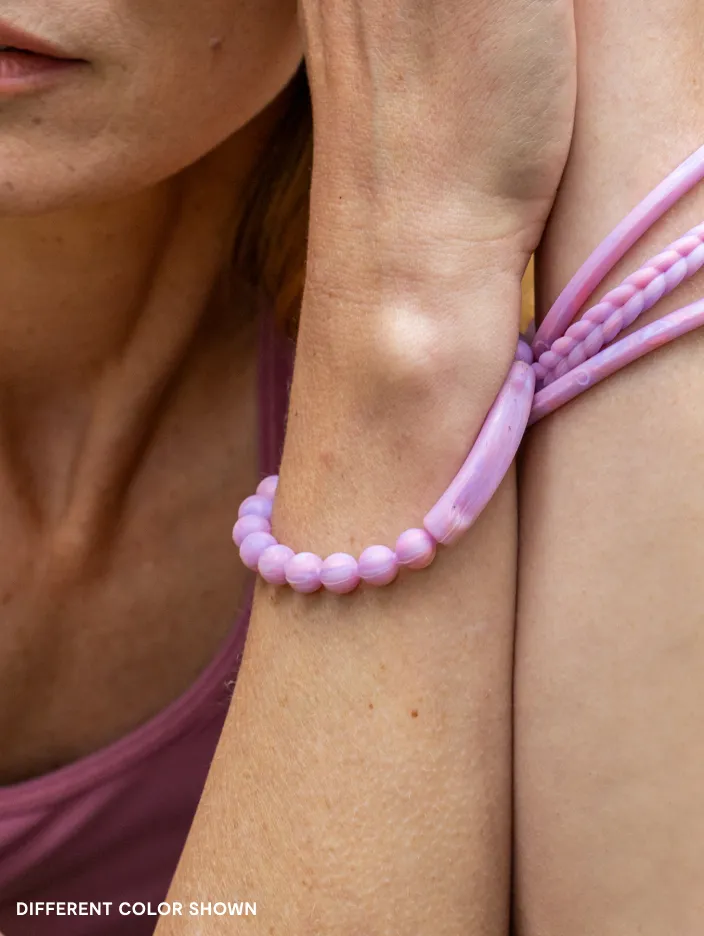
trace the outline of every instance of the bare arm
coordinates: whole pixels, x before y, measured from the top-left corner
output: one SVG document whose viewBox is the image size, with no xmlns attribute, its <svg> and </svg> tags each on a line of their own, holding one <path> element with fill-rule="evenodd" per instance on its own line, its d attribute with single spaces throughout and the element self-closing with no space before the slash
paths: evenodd
<svg viewBox="0 0 704 936">
<path fill-rule="evenodd" d="M 515 503 L 511 477 L 466 539 L 425 572 L 407 575 L 388 588 L 338 599 L 325 594 L 309 598 L 260 586 L 235 697 L 192 836 L 169 899 L 245 899 L 257 902 L 257 919 L 208 921 L 208 932 L 289 933 L 359 933 L 499 934 L 507 930 L 509 832 L 510 692 L 515 565 Z M 468 279 L 464 292 L 440 288 L 438 277 L 411 287 L 426 307 L 460 308 L 473 293 L 494 316 L 501 353 L 484 359 L 458 334 L 440 340 L 429 322 L 416 321 L 389 343 L 383 332 L 395 333 L 399 322 L 382 308 L 362 308 L 377 286 L 361 268 L 350 285 L 358 301 L 308 294 L 274 526 L 282 541 L 323 554 L 345 548 L 354 553 L 421 518 L 450 469 L 459 467 L 463 446 L 475 435 L 509 364 L 520 292 L 517 277 L 496 278 L 493 295 Z M 172 920 L 162 933 L 199 933 L 200 921 Z"/>
<path fill-rule="evenodd" d="M 502 933 L 506 926 L 510 680 L 514 566 L 514 499 L 509 480 L 472 533 L 426 573 L 407 576 L 390 588 L 338 599 L 323 595 L 309 598 L 261 587 L 234 702 L 194 834 L 171 898 L 233 893 L 258 902 L 257 922 L 248 921 L 249 932 L 353 932 L 357 931 L 459 933 Z M 429 322 L 407 321 L 408 331 L 389 340 L 399 323 L 382 308 L 361 308 L 376 288 L 362 269 L 351 284 L 360 304 L 308 294 L 275 527 L 283 541 L 325 553 L 383 540 L 421 514 L 450 466 L 458 467 L 462 444 L 475 435 L 509 363 L 519 297 L 518 278 L 496 276 L 493 295 L 468 279 L 465 292 L 438 289 L 438 278 L 412 287 L 426 308 L 462 306 L 473 293 L 495 317 L 500 354 L 485 360 L 446 328 L 441 339 Z"/>
<path fill-rule="evenodd" d="M 702 787 L 704 783 L 703 670 L 704 456 L 704 333 L 694 333 L 647 357 L 593 389 L 537 427 L 527 447 L 521 479 L 520 583 L 517 646 L 517 834 L 518 932 L 523 936 L 632 936 L 694 936 L 701 932 L 704 904 Z M 545 310 L 582 261 L 611 228 L 677 164 L 702 144 L 704 126 L 701 85 L 702 4 L 685 0 L 644 3 L 637 0 L 581 0 L 577 5 L 579 91 L 575 139 L 565 179 L 538 266 L 540 305 Z M 619 265 L 600 294 L 702 219 L 704 192 L 700 186 L 667 216 Z M 701 273 L 649 313 L 651 320 L 704 295 Z"/>
<path fill-rule="evenodd" d="M 543 227 L 564 164 L 572 121 L 571 11 L 568 3 L 509 0 L 500 12 L 491 0 L 427 2 L 309 2 L 304 7 L 316 133 L 307 278 L 289 423 L 273 523 L 276 536 L 296 549 L 358 552 L 373 542 L 393 543 L 400 530 L 418 523 L 463 462 L 514 356 L 520 305 L 520 276 Z M 405 575 L 390 588 L 337 598 L 259 587 L 234 701 L 190 840 L 171 891 L 174 901 L 227 893 L 257 901 L 257 918 L 207 921 L 207 932 L 372 934 L 501 936 L 508 925 L 511 678 L 515 579 L 515 502 L 511 474 L 469 535 L 422 573 Z M 160 936 L 201 932 L 199 919 L 164 921 Z"/>
</svg>

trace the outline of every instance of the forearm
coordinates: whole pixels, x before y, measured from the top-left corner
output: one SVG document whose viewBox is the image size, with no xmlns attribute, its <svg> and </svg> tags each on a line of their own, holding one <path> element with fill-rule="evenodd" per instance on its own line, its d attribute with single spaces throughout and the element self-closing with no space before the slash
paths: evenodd
<svg viewBox="0 0 704 936">
<path fill-rule="evenodd" d="M 387 589 L 364 588 L 345 598 L 322 593 L 308 598 L 259 584 L 244 658 L 233 703 L 195 825 L 170 895 L 175 901 L 223 895 L 257 901 L 257 918 L 208 921 L 208 932 L 357 934 L 364 933 L 446 936 L 496 936 L 507 931 L 509 874 L 510 706 L 515 560 L 515 511 L 513 478 L 509 476 L 467 537 L 422 572 L 404 574 Z M 354 251 L 360 232 L 334 224 L 339 250 L 312 244 L 287 434 L 273 524 L 276 537 L 298 550 L 359 552 L 366 544 L 393 543 L 402 529 L 417 524 L 459 468 L 512 362 L 520 300 L 520 278 L 515 272 L 478 276 L 479 258 L 467 248 L 467 274 L 443 278 L 441 258 L 410 242 L 390 279 L 375 258 L 389 258 L 382 235 L 365 230 L 374 251 Z M 161 935 L 200 932 L 201 922 L 185 918 L 162 921 Z M 328 227 L 323 206 L 311 221 L 318 232 Z M 327 268 L 333 253 L 339 259 L 333 275 Z"/>
<path fill-rule="evenodd" d="M 700 932 L 702 879 L 699 859 L 704 839 L 700 794 L 704 773 L 701 730 L 703 644 L 701 629 L 704 500 L 702 490 L 702 334 L 694 333 L 628 367 L 539 424 L 529 437 L 521 472 L 521 558 L 517 644 L 516 737 L 518 931 L 523 936 L 677 933 L 686 936 Z M 655 4 L 580 0 L 577 12 L 580 73 L 578 118 L 570 161 L 538 265 L 540 305 L 543 313 L 595 246 L 660 180 L 702 143 L 701 60 L 702 4 L 669 0 Z M 704 192 L 700 186 L 667 215 L 614 270 L 593 301 L 703 218 Z M 635 324 L 636 328 L 704 295 L 704 277 L 699 273 Z"/>
</svg>

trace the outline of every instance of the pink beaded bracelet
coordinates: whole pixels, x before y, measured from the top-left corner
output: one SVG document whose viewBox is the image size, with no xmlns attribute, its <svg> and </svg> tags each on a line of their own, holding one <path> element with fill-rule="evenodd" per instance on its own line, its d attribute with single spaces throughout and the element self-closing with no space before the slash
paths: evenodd
<svg viewBox="0 0 704 936">
<path fill-rule="evenodd" d="M 356 559 L 347 553 L 335 553 L 324 559 L 310 552 L 295 553 L 288 547 L 279 543 L 271 533 L 271 518 L 278 477 L 270 476 L 260 483 L 255 494 L 245 499 L 240 506 L 233 532 L 233 540 L 239 548 L 242 561 L 248 568 L 258 571 L 267 582 L 277 585 L 289 584 L 295 591 L 308 594 L 322 588 L 338 594 L 351 593 L 362 581 L 369 585 L 381 586 L 393 582 L 401 568 L 418 569 L 427 567 L 435 559 L 437 544 L 450 545 L 471 525 L 498 488 L 513 460 L 526 426 L 533 398 L 535 379 L 531 365 L 516 359 L 485 421 L 473 447 L 451 485 L 425 517 L 422 528 L 411 528 L 400 534 L 393 550 L 383 545 L 370 546 Z"/>
<path fill-rule="evenodd" d="M 518 342 L 516 358 L 470 452 L 452 483 L 424 518 L 422 527 L 408 529 L 399 536 L 393 550 L 383 545 L 369 546 L 357 559 L 346 553 L 335 553 L 324 559 L 310 552 L 295 553 L 272 536 L 271 519 L 278 476 L 266 477 L 240 506 L 232 535 L 243 563 L 273 585 L 289 585 L 296 591 L 309 594 L 324 588 L 339 595 L 351 592 L 362 582 L 377 586 L 390 584 L 402 568 L 424 569 L 434 561 L 438 544 L 451 545 L 471 526 L 498 488 L 513 460 L 527 427 L 642 355 L 704 324 L 704 300 L 689 305 L 604 348 L 640 315 L 704 265 L 704 224 L 694 228 L 612 290 L 575 325 L 570 325 L 586 299 L 644 232 L 704 176 L 704 150 L 702 146 L 635 208 L 589 257 L 558 298 L 533 337 Z"/>
</svg>

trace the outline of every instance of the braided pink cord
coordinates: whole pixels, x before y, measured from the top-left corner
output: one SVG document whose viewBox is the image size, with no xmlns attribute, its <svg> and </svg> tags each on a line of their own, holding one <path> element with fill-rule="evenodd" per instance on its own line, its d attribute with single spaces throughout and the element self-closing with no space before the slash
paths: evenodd
<svg viewBox="0 0 704 936">
<path fill-rule="evenodd" d="M 581 319 L 570 326 L 563 337 L 557 338 L 548 350 L 543 352 L 533 366 L 536 378 L 546 387 L 590 359 L 628 327 L 644 312 L 650 309 L 662 298 L 704 266 L 704 222 L 677 240 L 604 296 L 600 302 L 588 310 Z"/>
<path fill-rule="evenodd" d="M 687 193 L 704 178 L 704 145 L 695 151 L 668 176 L 639 204 L 627 215 L 593 252 L 562 291 L 538 328 L 531 345 L 536 358 L 550 348 L 555 339 L 562 335 L 590 296 L 616 264 L 647 230 Z"/>
<path fill-rule="evenodd" d="M 704 326 L 704 300 L 699 300 L 643 327 L 605 348 L 583 364 L 536 393 L 532 404 L 529 426 L 534 424 L 576 397 L 639 358 L 679 337 Z"/>
</svg>

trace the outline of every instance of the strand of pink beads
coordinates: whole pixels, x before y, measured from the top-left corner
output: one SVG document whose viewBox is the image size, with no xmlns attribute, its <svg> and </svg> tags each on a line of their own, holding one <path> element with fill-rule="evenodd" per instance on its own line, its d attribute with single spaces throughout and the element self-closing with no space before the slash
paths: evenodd
<svg viewBox="0 0 704 936">
<path fill-rule="evenodd" d="M 271 533 L 270 519 L 279 476 L 269 476 L 259 484 L 256 494 L 245 499 L 239 509 L 239 517 L 233 529 L 233 540 L 239 548 L 243 563 L 249 568 L 258 572 L 269 584 L 280 585 L 289 584 L 294 590 L 304 593 L 311 593 L 322 587 L 334 593 L 345 594 L 355 589 L 361 581 L 380 586 L 388 584 L 395 579 L 401 567 L 415 569 L 426 568 L 434 560 L 437 544 L 433 537 L 424 529 L 410 529 L 400 535 L 394 551 L 384 546 L 372 546 L 364 550 L 358 560 L 346 553 L 334 553 L 324 560 L 310 552 L 295 553 L 292 549 L 279 543 Z"/>
</svg>

